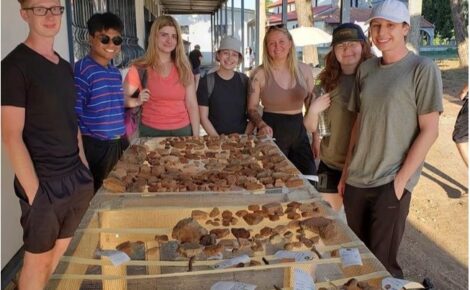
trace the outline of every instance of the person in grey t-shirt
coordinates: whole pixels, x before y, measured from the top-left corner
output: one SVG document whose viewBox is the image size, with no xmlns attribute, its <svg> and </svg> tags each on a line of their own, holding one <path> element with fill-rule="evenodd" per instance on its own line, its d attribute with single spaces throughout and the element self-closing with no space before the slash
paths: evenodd
<svg viewBox="0 0 470 290">
<path fill-rule="evenodd" d="M 359 113 L 352 131 L 348 155 L 338 190 L 343 196 L 348 225 L 377 257 L 394 277 L 403 278 L 403 272 L 397 261 L 398 248 L 401 242 L 409 209 L 412 190 L 417 183 L 426 154 L 437 138 L 439 115 L 442 110 L 442 82 L 439 69 L 430 59 L 417 56 L 406 49 L 406 37 L 410 30 L 410 18 L 408 10 L 402 2 L 395 0 L 387 0 L 373 8 L 369 21 L 372 41 L 382 53 L 383 57 L 370 59 L 362 64 L 358 69 L 355 88 L 347 109 Z"/>
</svg>

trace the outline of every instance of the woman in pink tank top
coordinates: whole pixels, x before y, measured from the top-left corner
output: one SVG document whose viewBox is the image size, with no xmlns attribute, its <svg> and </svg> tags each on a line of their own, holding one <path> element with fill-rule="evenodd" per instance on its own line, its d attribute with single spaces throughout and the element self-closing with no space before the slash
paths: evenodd
<svg viewBox="0 0 470 290">
<path fill-rule="evenodd" d="M 133 107 L 142 106 L 142 112 L 140 126 L 140 137 L 185 136 L 198 136 L 200 123 L 198 107 L 195 91 L 195 84 L 189 61 L 185 54 L 179 25 L 175 19 L 166 15 L 157 17 L 152 26 L 149 36 L 149 44 L 144 56 L 134 61 L 124 81 L 124 87 L 127 107 Z M 147 73 L 147 82 L 142 86 L 138 69 L 144 69 Z"/>
<path fill-rule="evenodd" d="M 316 170 L 305 127 L 303 123 L 303 106 L 314 85 L 313 74 L 311 69 L 308 65 L 298 62 L 292 37 L 286 28 L 282 27 L 272 26 L 267 30 L 264 40 L 263 63 L 255 69 L 251 80 L 248 107 L 249 118 L 257 127 L 258 135 L 266 135 L 274 137 L 276 143 L 289 160 L 304 174 L 314 174 Z M 260 102 L 263 107 L 263 116 L 259 114 L 258 109 Z"/>
</svg>

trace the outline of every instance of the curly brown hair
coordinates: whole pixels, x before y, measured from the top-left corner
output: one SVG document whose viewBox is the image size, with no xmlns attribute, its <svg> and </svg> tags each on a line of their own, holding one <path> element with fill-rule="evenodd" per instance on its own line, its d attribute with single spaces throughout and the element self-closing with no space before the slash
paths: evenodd
<svg viewBox="0 0 470 290">
<path fill-rule="evenodd" d="M 334 50 L 334 46 L 330 51 L 325 57 L 325 67 L 320 73 L 316 79 L 320 81 L 321 85 L 325 92 L 329 92 L 335 89 L 338 85 L 339 79 L 341 75 L 342 71 L 340 64 L 337 59 Z M 371 47 L 368 42 L 361 41 L 362 50 L 361 57 L 359 64 L 361 63 L 365 60 L 373 56 L 371 51 Z M 356 68 L 357 71 L 357 68 L 359 65 Z"/>
</svg>

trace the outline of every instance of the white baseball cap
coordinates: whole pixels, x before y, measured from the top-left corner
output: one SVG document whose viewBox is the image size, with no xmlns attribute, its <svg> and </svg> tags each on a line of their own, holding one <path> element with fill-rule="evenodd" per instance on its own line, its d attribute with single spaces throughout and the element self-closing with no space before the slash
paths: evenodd
<svg viewBox="0 0 470 290">
<path fill-rule="evenodd" d="M 370 23 L 374 19 L 379 18 L 391 21 L 397 23 L 402 23 L 404 22 L 410 25 L 410 15 L 408 10 L 405 4 L 398 0 L 386 0 L 373 8 L 369 19 L 365 23 Z"/>
</svg>

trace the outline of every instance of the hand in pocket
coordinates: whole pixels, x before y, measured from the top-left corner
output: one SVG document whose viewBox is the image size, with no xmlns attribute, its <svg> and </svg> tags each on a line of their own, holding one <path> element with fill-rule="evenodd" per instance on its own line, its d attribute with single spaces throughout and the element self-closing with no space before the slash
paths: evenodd
<svg viewBox="0 0 470 290">
<path fill-rule="evenodd" d="M 394 191 L 396 196 L 398 200 L 402 200 L 401 199 L 404 193 L 405 189 L 406 182 L 402 182 L 397 179 L 395 179 L 394 182 Z"/>
<path fill-rule="evenodd" d="M 36 198 L 40 189 L 40 185 L 39 182 L 35 191 L 34 192 L 33 190 L 34 194 L 29 194 L 25 192 L 27 196 L 28 202 L 29 205 L 32 206 L 34 202 L 34 201 Z"/>
</svg>

